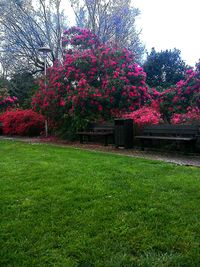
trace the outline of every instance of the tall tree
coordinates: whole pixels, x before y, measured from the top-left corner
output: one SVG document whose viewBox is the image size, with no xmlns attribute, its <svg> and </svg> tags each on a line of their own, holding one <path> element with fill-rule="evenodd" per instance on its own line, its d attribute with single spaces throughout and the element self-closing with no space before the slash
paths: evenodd
<svg viewBox="0 0 200 267">
<path fill-rule="evenodd" d="M 180 80 L 185 78 L 185 73 L 188 68 L 189 68 L 181 58 L 181 51 L 175 48 L 172 50 L 167 50 L 159 52 L 156 52 L 155 48 L 152 48 L 151 53 L 148 55 L 146 60 L 143 66 L 143 68 L 147 75 L 147 84 L 151 87 L 156 87 L 167 88 L 171 86 L 176 84 Z"/>
<path fill-rule="evenodd" d="M 70 0 L 72 8 L 73 8 L 76 18 L 77 25 L 80 27 L 90 29 L 103 43 L 110 42 L 121 47 L 125 47 L 134 52 L 136 58 L 140 58 L 144 51 L 144 47 L 141 42 L 139 38 L 139 33 L 136 29 L 135 21 L 140 12 L 138 9 L 131 6 L 131 0 L 81 0 Z"/>
<path fill-rule="evenodd" d="M 5 71 L 9 72 L 22 71 L 28 71 L 34 73 L 43 70 L 44 66 L 44 63 L 38 51 L 38 48 L 45 45 L 50 47 L 52 51 L 48 58 L 49 63 L 62 56 L 61 36 L 64 26 L 64 21 L 65 19 L 63 11 L 61 9 L 61 0 L 1 0 L 0 5 L 0 40 L 1 52 L 0 61 Z"/>
</svg>

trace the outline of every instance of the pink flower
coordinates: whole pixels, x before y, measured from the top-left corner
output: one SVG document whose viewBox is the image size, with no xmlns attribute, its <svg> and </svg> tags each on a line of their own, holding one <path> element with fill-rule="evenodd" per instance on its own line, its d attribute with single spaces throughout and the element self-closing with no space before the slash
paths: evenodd
<svg viewBox="0 0 200 267">
<path fill-rule="evenodd" d="M 100 113 L 103 109 L 102 105 L 98 105 L 98 111 L 100 111 Z"/>
<path fill-rule="evenodd" d="M 60 106 L 65 106 L 65 102 L 64 99 L 61 99 L 60 102 Z"/>
</svg>

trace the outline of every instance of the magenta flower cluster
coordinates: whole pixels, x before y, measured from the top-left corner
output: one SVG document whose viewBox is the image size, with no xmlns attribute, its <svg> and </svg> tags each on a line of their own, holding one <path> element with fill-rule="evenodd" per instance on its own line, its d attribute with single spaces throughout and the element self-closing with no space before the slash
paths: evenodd
<svg viewBox="0 0 200 267">
<path fill-rule="evenodd" d="M 4 97 L 0 95 L 0 112 L 5 111 L 9 108 L 10 108 L 14 107 L 18 100 L 17 97 L 13 96 L 14 97 L 8 96 Z"/>
<path fill-rule="evenodd" d="M 48 70 L 48 81 L 46 86 L 41 80 L 39 90 L 34 97 L 32 103 L 34 109 L 39 111 L 48 116 L 52 119 L 61 122 L 66 118 L 82 122 L 91 120 L 108 119 L 115 117 L 127 112 L 131 112 L 145 105 L 150 99 L 148 88 L 145 82 L 146 76 L 142 68 L 135 63 L 134 55 L 129 50 L 114 48 L 100 44 L 96 37 L 87 30 L 82 30 L 74 28 L 64 33 L 70 36 L 73 32 L 73 37 L 67 39 L 71 46 L 66 52 L 63 64 L 58 63 Z M 77 38 L 82 41 L 78 44 L 84 44 L 84 48 L 77 48 Z M 95 45 L 88 43 L 91 35 Z M 78 128 L 83 125 L 79 124 Z"/>
<path fill-rule="evenodd" d="M 135 63 L 134 55 L 126 49 L 115 48 L 108 45 L 102 45 L 96 36 L 88 30 L 73 27 L 64 32 L 63 43 L 63 47 L 65 47 L 65 53 L 63 62 L 55 62 L 54 66 L 48 69 L 48 77 L 46 85 L 42 79 L 40 82 L 40 88 L 33 98 L 32 103 L 33 108 L 45 115 L 58 126 L 70 120 L 76 129 L 82 128 L 88 121 L 108 120 L 119 116 L 132 118 L 138 125 L 151 124 L 156 124 L 165 121 L 176 123 L 175 114 L 185 114 L 189 111 L 195 113 L 200 109 L 200 68 L 198 65 L 196 70 L 188 70 L 186 74 L 186 79 L 178 82 L 175 86 L 164 91 L 160 92 L 155 89 L 150 90 L 146 84 L 146 74 L 140 66 Z"/>
</svg>

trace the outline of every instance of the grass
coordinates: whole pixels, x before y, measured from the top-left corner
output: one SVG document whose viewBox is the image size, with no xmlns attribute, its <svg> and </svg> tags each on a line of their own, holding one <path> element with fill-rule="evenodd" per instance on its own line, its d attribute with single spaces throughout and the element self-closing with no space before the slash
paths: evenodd
<svg viewBox="0 0 200 267">
<path fill-rule="evenodd" d="M 27 144 L 19 142 L 5 141 L 0 141 L 0 184 L 1 231 L 0 266 L 19 267 L 43 266 L 68 267 L 132 267 L 136 266 L 149 267 L 172 267 L 176 266 L 195 267 L 199 266 L 200 258 L 200 168 L 179 166 L 160 162 L 85 151 L 42 144 Z"/>
</svg>

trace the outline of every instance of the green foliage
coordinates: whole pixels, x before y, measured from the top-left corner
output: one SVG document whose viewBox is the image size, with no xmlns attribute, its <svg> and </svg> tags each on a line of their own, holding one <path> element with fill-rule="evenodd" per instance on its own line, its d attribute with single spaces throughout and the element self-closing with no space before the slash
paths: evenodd
<svg viewBox="0 0 200 267">
<path fill-rule="evenodd" d="M 161 87 L 158 89 L 162 91 L 162 88 L 168 88 L 173 85 L 174 85 L 185 77 L 185 72 L 188 68 L 183 60 L 181 59 L 180 50 L 177 49 L 161 51 L 162 52 L 158 52 L 153 48 L 152 48 L 151 52 L 147 57 L 146 61 L 143 66 L 144 70 L 147 74 L 147 81 L 146 79 L 147 84 L 151 87 Z"/>
<path fill-rule="evenodd" d="M 7 79 L 2 76 L 0 76 L 0 90 L 4 89 L 3 90 L 3 91 L 6 90 L 7 90 L 8 86 L 9 83 Z"/>
<path fill-rule="evenodd" d="M 38 88 L 38 87 L 32 74 L 28 72 L 24 72 L 22 73 L 15 73 L 12 77 L 9 83 L 9 89 L 10 93 L 12 96 L 16 96 L 18 98 L 18 102 L 21 108 L 30 108 L 31 106 L 32 97 Z"/>
<path fill-rule="evenodd" d="M 17 142 L 0 141 L 0 167 L 1 195 L 0 199 L 1 217 L 1 250 L 0 266 L 6 266 L 25 267 L 29 266 L 84 267 L 165 267 L 169 266 L 178 267 L 198 267 L 200 260 L 200 238 L 199 234 L 200 220 L 199 194 L 200 188 L 200 168 L 179 166 L 160 162 L 142 159 L 82 151 L 77 149 L 59 147 L 51 145 L 25 144 Z"/>
</svg>

